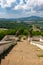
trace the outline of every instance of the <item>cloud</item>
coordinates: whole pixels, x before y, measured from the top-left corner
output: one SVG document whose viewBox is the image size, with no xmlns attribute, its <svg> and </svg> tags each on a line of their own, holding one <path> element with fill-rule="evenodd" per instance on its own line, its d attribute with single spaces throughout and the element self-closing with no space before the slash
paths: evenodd
<svg viewBox="0 0 43 65">
<path fill-rule="evenodd" d="M 38 5 L 32 9 L 34 9 L 34 10 L 38 12 L 39 10 L 40 12 L 43 11 L 43 5 L 38 6 Z"/>
<path fill-rule="evenodd" d="M 12 7 L 13 10 L 23 9 L 24 10 L 31 10 L 29 9 L 33 10 L 35 7 L 37 10 L 37 5 L 40 9 L 43 4 L 43 0 L 0 0 L 0 6 L 3 8 Z M 12 6 L 13 4 L 13 8 Z"/>
<path fill-rule="evenodd" d="M 12 14 L 14 17 L 14 15 L 18 15 L 19 13 L 19 16 L 26 16 L 33 15 L 37 15 L 41 16 L 43 12 L 43 0 L 0 0 L 0 12 L 9 13 L 6 15 Z"/>
<path fill-rule="evenodd" d="M 38 5 L 40 5 L 38 6 L 43 5 L 43 0 L 38 0 Z"/>
<path fill-rule="evenodd" d="M 0 0 L 0 6 L 3 8 L 7 7 L 11 7 L 11 4 L 16 2 L 16 0 Z"/>
<path fill-rule="evenodd" d="M 29 9 L 30 10 L 31 8 L 31 11 L 34 7 L 39 6 L 39 7 L 43 4 L 43 0 L 25 0 L 26 4 L 25 4 L 23 0 L 20 0 L 20 3 L 14 7 L 14 10 L 22 9 L 26 10 Z"/>
</svg>

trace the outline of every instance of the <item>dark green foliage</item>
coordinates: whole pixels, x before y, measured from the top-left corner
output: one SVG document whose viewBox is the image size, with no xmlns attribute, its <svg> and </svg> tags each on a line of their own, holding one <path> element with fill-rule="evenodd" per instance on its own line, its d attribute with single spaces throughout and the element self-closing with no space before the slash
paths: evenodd
<svg viewBox="0 0 43 65">
<path fill-rule="evenodd" d="M 28 36 L 29 35 L 29 31 L 28 30 L 24 30 L 23 35 Z"/>
<path fill-rule="evenodd" d="M 22 26 L 20 29 L 19 27 L 19 31 L 18 29 L 19 32 L 19 35 L 23 35 L 24 29 Z"/>
<path fill-rule="evenodd" d="M 16 31 L 16 29 L 9 29 L 7 32 L 8 35 L 15 35 Z"/>
<path fill-rule="evenodd" d="M 4 28 L 9 30 L 2 30 L 4 29 L 0 30 L 0 40 L 6 35 L 15 35 L 18 30 L 18 34 L 21 35 L 25 35 L 26 36 L 31 35 L 29 30 L 32 28 L 32 25 L 36 25 L 35 26 L 39 28 L 37 29 L 41 29 L 40 33 L 39 31 L 32 31 L 32 36 L 36 36 L 39 35 L 43 36 L 43 21 L 34 21 L 22 22 L 21 20 L 21 22 L 9 20 L 0 20 L 0 28 Z"/>
<path fill-rule="evenodd" d="M 41 31 L 41 36 L 43 36 L 43 31 Z"/>
<path fill-rule="evenodd" d="M 0 21 L 0 28 L 4 28 L 11 29 L 18 29 L 22 27 L 28 29 L 29 29 L 31 25 L 29 24 L 24 23 L 26 22 L 18 22 L 20 23 L 13 21 Z"/>
<path fill-rule="evenodd" d="M 16 31 L 15 29 L 10 29 L 8 30 L 0 30 L 0 40 L 6 35 L 15 35 Z"/>
<path fill-rule="evenodd" d="M 29 31 L 26 29 L 22 27 L 20 28 L 19 28 L 18 32 L 19 30 L 19 35 L 23 35 L 28 36 L 29 35 Z"/>
<path fill-rule="evenodd" d="M 39 35 L 37 36 L 41 35 L 41 32 L 37 31 L 32 31 L 32 36 L 36 36 Z"/>
<path fill-rule="evenodd" d="M 6 34 L 7 36 L 7 30 L 0 30 L 0 41 Z"/>
</svg>

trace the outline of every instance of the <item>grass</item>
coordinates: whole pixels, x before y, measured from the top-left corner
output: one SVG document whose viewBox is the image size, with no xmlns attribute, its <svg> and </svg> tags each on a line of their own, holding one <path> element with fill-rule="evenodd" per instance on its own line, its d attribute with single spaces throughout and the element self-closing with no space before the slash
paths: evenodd
<svg viewBox="0 0 43 65">
<path fill-rule="evenodd" d="M 39 57 L 43 57 L 43 54 L 39 54 L 41 55 L 36 55 Z"/>
</svg>

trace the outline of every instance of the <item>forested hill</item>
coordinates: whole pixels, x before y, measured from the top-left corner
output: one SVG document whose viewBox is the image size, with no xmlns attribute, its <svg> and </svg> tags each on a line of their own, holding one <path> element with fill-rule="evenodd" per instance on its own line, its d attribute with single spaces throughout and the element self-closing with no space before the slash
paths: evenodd
<svg viewBox="0 0 43 65">
<path fill-rule="evenodd" d="M 17 18 L 8 18 L 10 19 L 4 18 L 0 18 L 0 20 L 2 20 L 6 21 L 10 20 L 15 21 L 13 20 L 18 21 L 16 20 L 23 21 L 39 21 L 43 20 L 43 17 L 33 16 L 29 16 L 31 17 L 27 17 Z"/>
<path fill-rule="evenodd" d="M 27 29 L 28 29 L 33 25 L 34 25 L 42 29 L 43 29 L 43 21 L 42 20 L 40 21 L 22 21 L 18 20 L 14 21 L 15 20 L 10 20 L 0 19 L 0 28 L 5 28 L 10 29 L 14 28 L 12 29 L 17 28 L 23 27 Z"/>
</svg>

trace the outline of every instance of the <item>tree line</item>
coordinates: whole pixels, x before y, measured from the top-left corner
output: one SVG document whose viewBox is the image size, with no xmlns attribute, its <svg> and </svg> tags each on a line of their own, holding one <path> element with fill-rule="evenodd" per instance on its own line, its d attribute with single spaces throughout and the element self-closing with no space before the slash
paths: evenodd
<svg viewBox="0 0 43 65">
<path fill-rule="evenodd" d="M 32 36 L 43 36 L 43 31 L 36 31 L 32 30 L 30 35 L 30 30 L 26 29 L 22 27 L 18 29 L 12 29 L 4 30 L 0 30 L 0 40 L 6 35 L 14 35 L 18 34 L 18 37 L 19 35 L 30 36 L 32 33 Z M 18 33 L 17 32 L 18 30 Z"/>
</svg>

